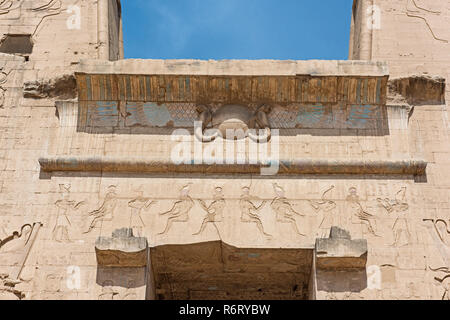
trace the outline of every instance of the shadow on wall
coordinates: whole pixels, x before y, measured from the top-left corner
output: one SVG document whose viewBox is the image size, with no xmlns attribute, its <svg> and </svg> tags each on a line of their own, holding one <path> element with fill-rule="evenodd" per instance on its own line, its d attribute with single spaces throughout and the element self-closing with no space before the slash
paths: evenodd
<svg viewBox="0 0 450 320">
<path fill-rule="evenodd" d="M 96 283 L 101 287 L 98 298 L 100 300 L 136 300 L 138 297 L 134 289 L 141 288 L 146 286 L 146 267 L 136 268 L 123 268 L 101 267 L 97 267 L 97 276 Z"/>
<path fill-rule="evenodd" d="M 353 270 L 343 270 L 341 271 L 337 270 L 329 271 L 321 270 L 317 270 L 317 287 L 318 291 L 333 292 L 343 293 L 344 292 L 351 292 L 358 293 L 362 291 L 367 288 L 367 276 L 366 269 L 357 269 Z"/>
</svg>

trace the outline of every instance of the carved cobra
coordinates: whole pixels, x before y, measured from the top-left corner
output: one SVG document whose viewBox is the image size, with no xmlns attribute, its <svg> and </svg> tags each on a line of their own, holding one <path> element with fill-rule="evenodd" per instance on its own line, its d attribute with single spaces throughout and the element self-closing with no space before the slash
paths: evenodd
<svg viewBox="0 0 450 320">
<path fill-rule="evenodd" d="M 245 110 L 243 116 L 240 121 L 248 128 L 246 132 L 246 137 L 248 137 L 252 140 L 258 143 L 271 141 L 271 132 L 268 114 L 272 110 L 271 106 L 265 105 L 260 106 L 254 114 L 249 113 L 248 108 L 237 105 L 227 105 L 231 108 L 230 112 L 236 111 L 236 107 Z M 207 127 L 216 120 L 217 121 L 224 114 L 219 111 L 214 114 L 208 106 L 202 105 L 197 107 L 197 111 L 199 114 L 197 121 L 202 123 L 202 126 L 195 128 L 195 135 L 198 140 L 202 142 L 212 142 L 222 133 L 215 127 L 219 124 L 214 125 L 215 133 L 208 136 L 204 135 L 204 132 Z M 254 133 L 255 129 L 260 129 L 265 130 L 264 134 L 260 136 Z M 222 111 L 227 108 L 227 106 L 221 107 Z"/>
<path fill-rule="evenodd" d="M 202 126 L 195 129 L 195 135 L 198 140 L 202 142 L 211 142 L 215 140 L 219 135 L 219 132 L 215 132 L 214 135 L 210 136 L 205 136 L 203 133 L 204 131 L 207 127 L 212 121 L 212 113 L 209 107 L 204 105 L 201 105 L 197 107 L 197 112 L 199 113 L 199 117 L 197 121 L 202 123 Z"/>
<path fill-rule="evenodd" d="M 271 111 L 272 107 L 268 105 L 261 105 L 258 109 L 249 124 L 249 128 L 254 129 L 264 129 L 265 131 L 264 135 L 261 136 L 253 134 L 249 129 L 248 134 L 249 138 L 255 142 L 259 143 L 264 142 L 269 142 L 271 138 L 271 132 L 269 120 L 268 115 Z M 257 124 L 258 128 L 255 128 Z"/>
</svg>

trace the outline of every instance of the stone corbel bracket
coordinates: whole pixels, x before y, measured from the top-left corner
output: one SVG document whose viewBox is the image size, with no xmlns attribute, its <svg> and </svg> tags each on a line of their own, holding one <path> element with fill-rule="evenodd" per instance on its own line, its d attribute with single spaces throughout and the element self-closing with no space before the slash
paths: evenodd
<svg viewBox="0 0 450 320">
<path fill-rule="evenodd" d="M 445 105 L 445 100 L 446 82 L 445 78 L 439 76 L 419 75 L 394 79 L 389 80 L 388 85 L 388 98 L 387 105 L 408 105 L 412 106 L 429 105 Z"/>
<path fill-rule="evenodd" d="M 317 239 L 315 248 L 316 254 L 316 267 L 320 270 L 340 270 L 365 269 L 367 263 L 368 247 L 367 240 L 364 239 L 352 240 L 350 234 L 346 231 L 337 227 L 333 227 L 331 230 L 330 237 L 326 239 Z"/>
<path fill-rule="evenodd" d="M 177 173 L 184 174 L 203 173 L 214 174 L 261 174 L 261 169 L 271 166 L 263 163 L 238 165 L 240 164 L 218 164 L 214 165 L 196 164 L 201 162 L 194 161 L 190 164 L 176 164 L 167 159 L 159 158 L 139 159 L 127 158 L 105 157 L 61 156 L 41 157 L 39 161 L 41 170 L 46 173 L 59 172 L 93 172 L 159 174 Z M 399 175 L 419 177 L 426 177 L 427 162 L 420 160 L 393 160 L 389 161 L 349 160 L 330 160 L 298 159 L 296 160 L 286 160 L 272 161 L 272 167 L 280 167 L 276 174 L 287 175 L 311 174 L 316 175 Z"/>
<path fill-rule="evenodd" d="M 133 234 L 132 229 L 128 229 L 120 229 L 113 232 L 112 237 L 99 237 L 96 241 L 95 248 L 98 265 L 104 267 L 113 267 L 128 268 L 145 267 L 147 266 L 148 248 L 147 238 L 139 237 L 134 237 Z"/>
</svg>

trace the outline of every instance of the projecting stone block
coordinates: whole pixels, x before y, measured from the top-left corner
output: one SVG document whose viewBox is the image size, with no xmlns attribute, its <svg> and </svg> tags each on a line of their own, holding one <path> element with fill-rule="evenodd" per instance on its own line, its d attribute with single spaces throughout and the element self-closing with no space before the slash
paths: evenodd
<svg viewBox="0 0 450 320">
<path fill-rule="evenodd" d="M 132 229 L 119 229 L 112 233 L 112 237 L 99 237 L 96 242 L 95 246 L 98 265 L 105 267 L 119 267 L 123 268 L 132 267 L 145 267 L 147 264 L 147 255 L 148 245 L 147 238 L 141 237 L 134 237 L 133 234 Z"/>
<path fill-rule="evenodd" d="M 367 240 L 362 239 L 352 240 L 348 231 L 333 226 L 330 233 L 330 237 L 327 239 L 316 239 L 316 265 L 318 269 L 362 269 L 366 267 L 368 249 Z"/>
</svg>

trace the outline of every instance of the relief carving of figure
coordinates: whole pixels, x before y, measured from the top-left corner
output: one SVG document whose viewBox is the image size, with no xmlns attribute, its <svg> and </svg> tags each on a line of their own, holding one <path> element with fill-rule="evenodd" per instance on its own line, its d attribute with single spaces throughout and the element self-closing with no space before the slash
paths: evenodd
<svg viewBox="0 0 450 320">
<path fill-rule="evenodd" d="M 111 280 L 106 280 L 102 285 L 102 290 L 98 297 L 98 300 L 137 300 L 137 295 L 133 288 L 134 288 L 135 284 L 133 280 L 128 280 L 126 288 L 119 291 L 114 285 L 114 282 Z"/>
<path fill-rule="evenodd" d="M 85 202 L 78 202 L 70 200 L 70 190 L 71 186 L 69 185 L 60 184 L 59 187 L 62 195 L 62 199 L 55 202 L 55 204 L 58 208 L 58 214 L 57 212 L 56 222 L 52 232 L 53 240 L 60 242 L 70 242 L 69 231 L 68 229 L 71 227 L 71 223 L 69 217 L 70 212 L 74 210 L 78 210 Z"/>
<path fill-rule="evenodd" d="M 438 238 L 438 240 L 441 244 L 450 249 L 450 219 L 448 224 L 446 220 L 440 219 L 436 219 L 438 220 L 430 219 L 424 219 L 425 222 L 432 222 L 434 227 L 434 230 Z"/>
<path fill-rule="evenodd" d="M 168 216 L 166 226 L 163 232 L 159 233 L 159 235 L 165 234 L 169 231 L 171 227 L 174 222 L 189 222 L 189 213 L 194 206 L 194 202 L 189 195 L 190 187 L 190 183 L 182 188 L 179 201 L 175 202 L 173 206 L 170 210 L 166 212 L 160 213 L 161 216 Z"/>
<path fill-rule="evenodd" d="M 391 246 L 407 245 L 409 244 L 411 235 L 409 228 L 408 222 L 406 218 L 406 211 L 410 208 L 406 200 L 406 194 L 407 188 L 403 186 L 400 191 L 398 191 L 394 199 L 376 199 L 382 207 L 384 207 L 389 214 L 395 214 L 396 218 L 392 228 L 394 235 L 394 242 Z"/>
<path fill-rule="evenodd" d="M 105 281 L 102 286 L 102 290 L 98 297 L 98 300 L 109 300 L 107 301 L 113 300 L 117 300 L 116 297 L 118 297 L 119 293 L 119 292 L 115 290 L 113 286 L 113 282 L 108 280 L 109 281 Z"/>
<path fill-rule="evenodd" d="M 51 0 L 39 3 L 36 7 L 29 9 L 36 15 L 43 13 L 43 15 L 40 21 L 37 25 L 34 32 L 33 31 L 33 36 L 35 36 L 38 32 L 39 28 L 44 20 L 49 17 L 53 16 L 58 15 L 62 12 L 62 1 L 60 0 Z"/>
<path fill-rule="evenodd" d="M 133 288 L 135 287 L 135 281 L 133 280 L 128 280 L 126 289 L 122 296 L 121 300 L 124 300 L 133 301 L 137 300 L 137 294 Z"/>
<path fill-rule="evenodd" d="M 336 187 L 332 186 L 324 192 L 322 196 L 321 200 L 313 200 L 309 201 L 310 204 L 317 213 L 322 212 L 323 216 L 322 220 L 318 228 L 322 231 L 320 236 L 326 238 L 329 234 L 329 232 L 332 226 L 336 226 L 334 219 L 335 215 L 333 211 L 337 206 L 336 202 L 326 199 L 327 195 Z"/>
<path fill-rule="evenodd" d="M 448 39 L 444 39 L 440 37 L 436 34 L 436 28 L 432 27 L 432 23 L 446 23 L 441 19 L 443 18 L 439 19 L 442 13 L 442 12 L 434 10 L 431 8 L 425 8 L 422 6 L 417 4 L 416 0 L 406 0 L 406 16 L 413 18 L 417 18 L 423 20 L 431 33 L 432 37 L 436 40 L 441 42 L 448 43 Z M 432 1 L 427 5 L 431 5 Z"/>
<path fill-rule="evenodd" d="M 435 276 L 434 280 L 438 283 L 440 287 L 442 287 L 443 291 L 441 299 L 444 300 L 450 301 L 450 268 L 444 267 L 436 269 L 430 268 L 431 271 L 438 272 L 442 274 L 442 276 L 440 277 Z"/>
<path fill-rule="evenodd" d="M 349 189 L 349 193 L 346 199 L 350 204 L 353 211 L 353 215 L 352 218 L 356 218 L 358 221 L 353 223 L 362 224 L 367 227 L 368 232 L 374 236 L 378 236 L 376 233 L 374 226 L 374 222 L 375 216 L 367 212 L 360 203 L 360 199 L 357 193 L 357 189 L 353 187 Z"/>
<path fill-rule="evenodd" d="M 12 235 L 8 236 L 4 239 L 0 239 L 0 253 L 14 253 L 14 268 L 10 271 L 8 276 L 14 279 L 19 279 L 21 273 L 24 267 L 30 251 L 39 231 L 42 224 L 40 223 L 36 223 L 32 224 L 27 224 L 21 227 L 20 231 L 13 232 Z"/>
<path fill-rule="evenodd" d="M 3 108 L 5 101 L 5 94 L 6 90 L 3 86 L 7 81 L 8 74 L 2 70 L 4 69 L 2 68 L 0 68 L 0 108 Z"/>
<path fill-rule="evenodd" d="M 285 192 L 283 188 L 276 184 L 273 184 L 274 190 L 277 197 L 272 201 L 271 206 L 272 210 L 276 213 L 276 218 L 278 222 L 283 223 L 291 224 L 291 225 L 296 233 L 301 236 L 306 236 L 300 232 L 297 223 L 296 216 L 300 217 L 304 217 L 305 215 L 299 213 L 294 209 L 292 205 L 289 201 L 285 196 Z"/>
<path fill-rule="evenodd" d="M 11 12 L 21 8 L 23 1 L 24 0 L 0 0 L 0 15 L 7 15 Z M 13 18 L 18 18 L 19 16 L 17 16 Z M 20 11 L 17 13 L 20 15 Z"/>
<path fill-rule="evenodd" d="M 263 201 L 260 206 L 257 206 L 251 201 L 258 198 L 250 195 L 250 187 L 243 187 L 240 202 L 239 201 L 241 212 L 241 222 L 246 223 L 255 223 L 259 231 L 267 238 L 272 238 L 272 236 L 264 231 L 264 228 L 259 214 L 267 202 L 268 201 Z"/>
<path fill-rule="evenodd" d="M 133 230 L 133 234 L 138 237 L 141 237 L 143 229 L 146 226 L 141 216 L 142 210 L 147 210 L 157 202 L 153 201 L 149 198 L 143 197 L 142 191 L 139 191 L 139 196 L 133 200 L 129 201 L 128 205 L 131 209 L 130 226 Z"/>
<path fill-rule="evenodd" d="M 223 215 L 226 204 L 223 194 L 223 188 L 217 186 L 214 191 L 214 199 L 212 203 L 208 206 L 204 201 L 199 199 L 198 201 L 203 210 L 207 213 L 203 221 L 199 231 L 192 235 L 199 235 L 203 233 L 209 223 L 213 224 L 220 236 L 220 233 L 217 227 L 216 222 L 221 222 L 223 219 Z"/>
<path fill-rule="evenodd" d="M 11 0 L 1 0 L 0 3 L 0 15 L 8 14 L 10 11 L 13 5 L 13 1 Z"/>
<path fill-rule="evenodd" d="M 118 202 L 116 191 L 116 186 L 110 186 L 103 202 L 100 208 L 89 213 L 88 216 L 91 221 L 88 228 L 84 233 L 86 234 L 92 231 L 96 227 L 99 222 L 108 221 L 112 221 L 114 214 L 115 209 L 117 205 L 117 200 Z"/>
<path fill-rule="evenodd" d="M 20 291 L 16 289 L 15 290 L 15 286 L 21 283 L 21 281 L 17 280 L 10 279 L 8 274 L 0 274 L 0 301 L 3 300 L 3 301 L 8 300 L 21 300 L 25 298 L 25 294 L 24 294 Z"/>
<path fill-rule="evenodd" d="M 33 229 L 33 226 L 27 224 L 22 227 L 20 232 L 15 232 L 10 236 L 4 239 L 0 239 L 0 253 L 12 252 L 16 252 L 25 249 L 31 237 Z"/>
</svg>

